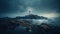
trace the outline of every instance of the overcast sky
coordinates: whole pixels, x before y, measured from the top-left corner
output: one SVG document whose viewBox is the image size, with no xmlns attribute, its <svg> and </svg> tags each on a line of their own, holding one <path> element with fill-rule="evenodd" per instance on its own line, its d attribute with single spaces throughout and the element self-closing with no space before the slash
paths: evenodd
<svg viewBox="0 0 60 34">
<path fill-rule="evenodd" d="M 32 14 L 36 14 L 40 16 L 53 17 L 57 17 L 58 14 L 59 16 L 60 10 L 60 6 L 59 2 L 60 4 L 59 0 L 0 0 L 0 17 L 7 17 L 7 16 L 9 17 L 13 17 L 26 15 L 28 14 L 28 10 L 31 10 L 32 12 Z"/>
</svg>

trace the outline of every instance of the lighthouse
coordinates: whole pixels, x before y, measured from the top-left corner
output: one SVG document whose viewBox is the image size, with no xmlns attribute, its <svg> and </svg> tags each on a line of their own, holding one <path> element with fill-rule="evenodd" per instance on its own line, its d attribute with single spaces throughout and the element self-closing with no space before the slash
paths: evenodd
<svg viewBox="0 0 60 34">
<path fill-rule="evenodd" d="M 28 14 L 31 15 L 32 13 L 32 8 L 30 7 L 28 7 Z"/>
<path fill-rule="evenodd" d="M 32 12 L 31 9 L 30 11 L 29 9 L 29 16 Z"/>
</svg>

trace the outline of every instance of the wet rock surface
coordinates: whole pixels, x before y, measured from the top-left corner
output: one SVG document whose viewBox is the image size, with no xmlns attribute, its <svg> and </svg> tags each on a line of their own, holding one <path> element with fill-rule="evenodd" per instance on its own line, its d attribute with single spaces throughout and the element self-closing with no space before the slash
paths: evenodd
<svg viewBox="0 0 60 34">
<path fill-rule="evenodd" d="M 39 25 L 37 25 L 29 23 L 29 21 L 22 20 L 12 19 L 3 19 L 1 20 L 0 18 L 0 34 L 58 34 L 56 33 L 60 34 L 60 27 L 56 27 L 50 26 L 47 24 L 43 23 Z"/>
</svg>

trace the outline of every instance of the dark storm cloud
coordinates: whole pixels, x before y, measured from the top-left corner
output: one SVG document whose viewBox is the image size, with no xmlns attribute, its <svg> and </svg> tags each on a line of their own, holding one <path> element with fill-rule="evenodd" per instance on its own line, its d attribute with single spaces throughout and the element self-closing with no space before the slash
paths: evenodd
<svg viewBox="0 0 60 34">
<path fill-rule="evenodd" d="M 60 6 L 59 2 L 60 4 L 59 0 L 41 0 L 40 5 L 39 2 L 37 2 L 33 4 L 33 7 L 38 7 L 40 9 L 47 9 L 52 10 L 56 10 L 60 9 L 59 4 Z"/>
<path fill-rule="evenodd" d="M 17 12 L 15 11 L 20 9 L 22 12 L 22 9 L 24 10 L 25 7 L 24 7 L 23 3 L 19 3 L 19 1 L 17 0 L 0 0 L 0 12 L 5 13 L 7 13 L 12 12 L 10 13 L 15 12 Z M 18 7 L 21 6 L 20 8 Z M 23 7 L 22 6 L 23 4 Z M 22 8 L 21 8 L 21 7 L 22 7 Z"/>
<path fill-rule="evenodd" d="M 59 2 L 60 4 L 59 0 L 0 0 L 0 16 L 2 14 L 3 15 L 12 14 L 16 14 L 25 12 L 26 8 L 31 7 L 37 10 L 42 10 L 40 9 L 45 10 L 46 9 L 51 10 L 58 10 L 56 11 L 60 12 L 60 9 L 59 4 L 60 6 Z M 44 11 L 43 10 L 43 12 L 44 12 Z M 47 11 L 46 10 L 46 12 L 47 12 Z M 53 11 L 53 12 L 54 12 L 55 11 Z"/>
<path fill-rule="evenodd" d="M 17 7 L 15 4 L 15 0 L 14 2 L 11 0 L 0 0 L 0 12 L 8 12 L 8 11 L 16 9 Z M 14 4 L 13 5 L 13 3 L 14 3 Z"/>
</svg>

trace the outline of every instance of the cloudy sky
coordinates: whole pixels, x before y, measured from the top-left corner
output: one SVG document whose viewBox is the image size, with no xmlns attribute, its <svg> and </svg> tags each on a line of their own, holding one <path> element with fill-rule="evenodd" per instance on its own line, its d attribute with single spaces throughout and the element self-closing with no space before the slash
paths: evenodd
<svg viewBox="0 0 60 34">
<path fill-rule="evenodd" d="M 40 16 L 51 17 L 59 17 L 60 9 L 59 5 L 60 6 L 59 2 L 60 4 L 59 0 L 0 0 L 0 17 L 10 17 L 23 16 L 29 14 L 29 11 L 33 11 L 30 13 L 35 14 L 36 14 Z"/>
</svg>

